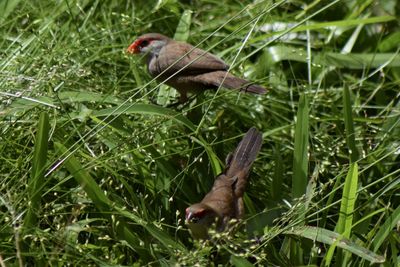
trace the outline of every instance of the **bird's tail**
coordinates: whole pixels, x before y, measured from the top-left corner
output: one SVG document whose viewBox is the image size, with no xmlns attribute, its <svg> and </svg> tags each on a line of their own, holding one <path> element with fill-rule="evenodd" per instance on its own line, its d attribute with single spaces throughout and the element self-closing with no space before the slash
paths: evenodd
<svg viewBox="0 0 400 267">
<path fill-rule="evenodd" d="M 240 91 L 253 93 L 258 94 L 265 94 L 268 90 L 261 86 L 256 84 L 252 84 L 252 83 L 246 80 L 237 77 L 229 73 L 224 78 L 225 74 L 224 72 L 224 76 L 221 78 L 223 87 L 230 89 L 240 89 Z"/>
<path fill-rule="evenodd" d="M 247 132 L 236 148 L 236 149 L 227 159 L 227 164 L 225 174 L 229 177 L 237 176 L 239 175 L 246 179 L 250 170 L 251 166 L 255 160 L 259 151 L 260 151 L 262 143 L 262 135 L 255 127 L 251 127 Z"/>
<path fill-rule="evenodd" d="M 225 71 L 214 71 L 211 76 L 210 73 L 199 74 L 195 76 L 195 79 L 198 79 L 199 82 L 203 84 L 209 85 L 215 87 L 219 87 L 222 83 L 222 87 L 229 89 L 234 89 L 239 90 L 244 92 L 248 92 L 258 94 L 265 94 L 268 90 L 263 87 L 252 83 L 246 80 L 237 77 Z"/>
</svg>

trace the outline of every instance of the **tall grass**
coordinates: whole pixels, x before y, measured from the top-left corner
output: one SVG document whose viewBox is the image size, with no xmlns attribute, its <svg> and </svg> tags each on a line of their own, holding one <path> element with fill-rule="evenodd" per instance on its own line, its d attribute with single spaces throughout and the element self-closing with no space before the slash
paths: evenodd
<svg viewBox="0 0 400 267">
<path fill-rule="evenodd" d="M 254 265 L 369 266 L 373 263 L 389 266 L 398 266 L 399 240 L 396 228 L 400 218 L 399 201 L 400 178 L 399 150 L 400 123 L 399 96 L 399 25 L 395 18 L 397 1 L 359 3 L 350 1 L 315 2 L 263 1 L 44 1 L 4 1 L 0 6 L 4 11 L 0 16 L 1 45 L 0 78 L 0 189 L 0 265 L 138 265 L 218 265 L 250 266 Z M 178 97 L 175 91 L 154 81 L 147 73 L 141 57 L 130 57 L 124 51 L 136 36 L 146 32 L 159 32 L 191 43 L 218 55 L 232 66 L 232 72 L 268 87 L 270 94 L 263 96 L 243 94 L 223 89 L 200 94 L 188 104 L 175 107 L 167 106 Z M 234 231 L 215 234 L 211 241 L 193 241 L 184 223 L 184 211 L 187 206 L 200 200 L 210 188 L 214 178 L 224 167 L 224 159 L 235 147 L 243 134 L 253 125 L 263 132 L 264 144 L 253 168 L 245 197 L 246 217 Z"/>
</svg>

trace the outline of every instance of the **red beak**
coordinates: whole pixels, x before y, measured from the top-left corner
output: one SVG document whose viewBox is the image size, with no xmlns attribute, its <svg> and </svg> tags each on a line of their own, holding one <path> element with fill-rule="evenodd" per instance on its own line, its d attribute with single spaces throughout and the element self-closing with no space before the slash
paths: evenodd
<svg viewBox="0 0 400 267">
<path fill-rule="evenodd" d="M 131 54 L 136 54 L 140 52 L 140 47 L 137 42 L 136 40 L 135 42 L 134 42 L 128 47 L 127 52 Z"/>
</svg>

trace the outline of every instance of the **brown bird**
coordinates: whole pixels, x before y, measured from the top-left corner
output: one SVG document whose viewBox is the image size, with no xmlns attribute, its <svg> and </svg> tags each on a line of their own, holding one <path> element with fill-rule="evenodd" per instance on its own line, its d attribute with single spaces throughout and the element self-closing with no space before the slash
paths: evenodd
<svg viewBox="0 0 400 267">
<path fill-rule="evenodd" d="M 127 49 L 128 53 L 135 54 L 147 54 L 148 72 L 159 81 L 173 87 L 178 90 L 181 96 L 180 102 L 187 102 L 187 91 L 197 92 L 207 89 L 215 89 L 222 85 L 224 87 L 230 89 L 238 89 L 242 91 L 260 94 L 264 94 L 267 90 L 263 87 L 237 77 L 227 72 L 229 67 L 225 62 L 214 55 L 187 43 L 175 41 L 166 36 L 156 33 L 147 33 L 137 38 Z"/>
<path fill-rule="evenodd" d="M 186 222 L 194 238 L 204 239 L 208 238 L 208 229 L 215 222 L 218 231 L 223 231 L 231 219 L 239 219 L 243 216 L 244 212 L 243 195 L 250 171 L 252 165 L 262 145 L 262 134 L 256 128 L 252 127 L 243 138 L 233 153 L 229 154 L 226 160 L 227 164 L 224 172 L 217 176 L 211 191 L 206 195 L 200 203 L 194 204 L 186 209 Z"/>
</svg>

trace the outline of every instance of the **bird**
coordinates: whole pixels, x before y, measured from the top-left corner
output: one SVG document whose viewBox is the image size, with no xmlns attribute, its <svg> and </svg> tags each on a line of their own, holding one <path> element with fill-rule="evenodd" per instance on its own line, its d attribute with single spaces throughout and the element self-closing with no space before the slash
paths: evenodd
<svg viewBox="0 0 400 267">
<path fill-rule="evenodd" d="M 211 189 L 200 202 L 189 206 L 186 210 L 185 221 L 194 239 L 209 239 L 208 230 L 215 222 L 216 230 L 220 232 L 224 231 L 231 219 L 241 219 L 244 214 L 244 209 L 243 196 L 251 168 L 262 146 L 262 135 L 255 127 L 251 127 L 236 148 L 234 152 L 229 154 L 226 159 L 226 166 L 224 171 L 217 176 Z"/>
<path fill-rule="evenodd" d="M 216 89 L 221 86 L 230 89 L 237 89 L 241 91 L 257 94 L 265 94 L 268 90 L 261 86 L 235 76 L 228 72 L 229 67 L 223 60 L 212 54 L 201 49 L 184 42 L 176 41 L 164 35 L 157 33 L 147 33 L 140 36 L 128 47 L 127 52 L 130 54 L 146 54 L 147 60 L 148 72 L 160 82 L 162 82 L 178 90 L 180 94 L 180 102 L 183 103 L 188 100 L 187 92 L 200 92 L 206 89 Z"/>
</svg>

